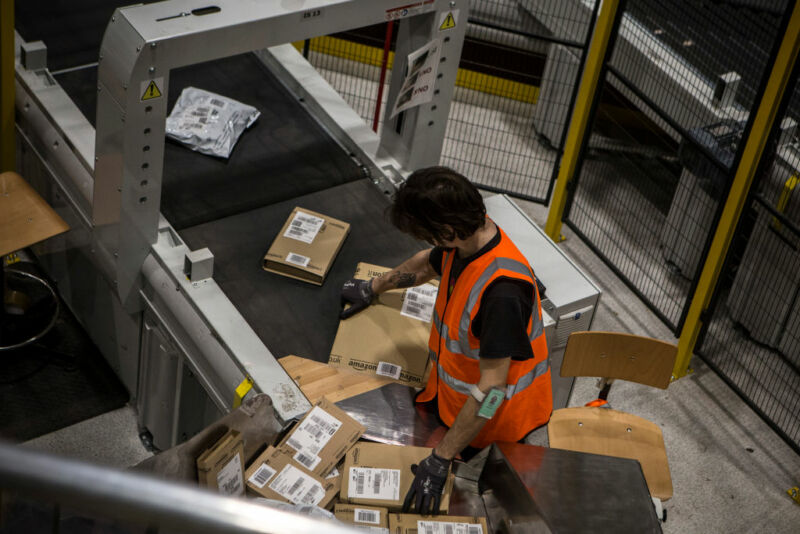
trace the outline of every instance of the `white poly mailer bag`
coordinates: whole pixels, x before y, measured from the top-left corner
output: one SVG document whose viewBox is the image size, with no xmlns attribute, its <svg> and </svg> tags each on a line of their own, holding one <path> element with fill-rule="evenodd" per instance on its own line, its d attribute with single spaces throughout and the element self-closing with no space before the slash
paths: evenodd
<svg viewBox="0 0 800 534">
<path fill-rule="evenodd" d="M 253 107 L 223 96 L 193 87 L 185 87 L 166 120 L 166 135 L 191 149 L 205 154 L 228 158 L 242 133 L 255 122 L 260 115 L 259 111 Z"/>
</svg>

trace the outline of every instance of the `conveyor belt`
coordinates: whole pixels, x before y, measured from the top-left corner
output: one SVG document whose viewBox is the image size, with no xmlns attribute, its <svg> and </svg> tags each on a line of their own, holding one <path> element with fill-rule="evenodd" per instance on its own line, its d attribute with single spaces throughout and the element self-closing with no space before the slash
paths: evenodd
<svg viewBox="0 0 800 534">
<path fill-rule="evenodd" d="M 292 354 L 323 362 L 327 361 L 338 324 L 341 284 L 351 277 L 359 260 L 392 268 L 422 248 L 422 244 L 394 229 L 385 219 L 384 213 L 389 201 L 369 180 L 360 180 L 183 230 L 180 235 L 192 250 L 207 246 L 214 255 L 214 279 L 276 358 Z M 351 223 L 351 230 L 322 287 L 281 276 L 261 269 L 261 260 L 295 205 Z"/>
<path fill-rule="evenodd" d="M 181 229 L 330 187 L 363 177 L 361 170 L 336 142 L 331 139 L 305 109 L 266 68 L 254 54 L 250 53 L 173 70 L 171 74 L 168 107 L 170 111 L 184 86 L 194 86 L 227 96 L 256 107 L 262 114 L 256 123 L 242 135 L 230 158 L 226 160 L 197 153 L 169 140 L 166 144 L 161 206 L 161 211 L 175 228 Z M 96 103 L 96 67 L 58 74 L 57 80 L 90 121 L 94 123 Z"/>
</svg>

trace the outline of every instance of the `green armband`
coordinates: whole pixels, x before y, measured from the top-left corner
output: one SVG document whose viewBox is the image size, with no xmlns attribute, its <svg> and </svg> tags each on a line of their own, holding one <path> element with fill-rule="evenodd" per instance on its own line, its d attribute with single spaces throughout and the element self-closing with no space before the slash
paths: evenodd
<svg viewBox="0 0 800 534">
<path fill-rule="evenodd" d="M 477 416 L 487 419 L 491 419 L 495 414 L 501 405 L 505 397 L 505 391 L 501 388 L 492 388 L 485 394 L 479 391 L 476 385 L 472 392 L 474 398 L 481 403 L 477 412 Z"/>
</svg>

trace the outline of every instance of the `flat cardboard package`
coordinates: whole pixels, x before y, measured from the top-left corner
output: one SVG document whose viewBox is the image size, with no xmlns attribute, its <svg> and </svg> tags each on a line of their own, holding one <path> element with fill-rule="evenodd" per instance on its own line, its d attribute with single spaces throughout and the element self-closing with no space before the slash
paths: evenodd
<svg viewBox="0 0 800 534">
<path fill-rule="evenodd" d="M 305 416 L 283 439 L 277 446 L 291 453 L 294 460 L 316 475 L 327 476 L 336 466 L 352 445 L 356 443 L 365 431 L 365 427 L 350 417 L 342 410 L 324 397 Z"/>
<path fill-rule="evenodd" d="M 414 514 L 389 514 L 389 530 L 391 534 L 489 534 L 485 517 L 451 516 L 425 516 Z"/>
<path fill-rule="evenodd" d="M 382 507 L 375 507 L 342 503 L 336 503 L 334 510 L 334 514 L 336 518 L 343 522 L 361 527 L 369 527 L 370 530 L 388 532 L 388 517 L 389 513 L 387 509 Z"/>
<path fill-rule="evenodd" d="M 292 460 L 292 454 L 288 451 L 270 446 L 250 465 L 245 473 L 245 479 L 248 490 L 260 496 L 281 501 L 286 501 L 295 504 L 315 505 L 324 508 L 331 502 L 339 491 L 341 484 L 341 477 L 332 477 L 328 479 L 314 474 Z"/>
<path fill-rule="evenodd" d="M 411 464 L 417 464 L 430 455 L 432 449 L 425 447 L 402 446 L 363 442 L 359 442 L 349 450 L 345 457 L 340 497 L 340 501 L 356 504 L 363 504 L 388 508 L 392 512 L 400 512 L 405 497 L 415 477 L 411 470 Z M 445 486 L 440 504 L 440 512 L 446 513 L 449 508 L 449 502 L 454 480 L 451 472 Z"/>
<path fill-rule="evenodd" d="M 330 365 L 349 368 L 362 373 L 384 376 L 406 385 L 424 387 L 428 362 L 428 341 L 430 334 L 430 319 L 439 282 L 430 282 L 419 287 L 385 292 L 378 297 L 377 302 L 348 319 L 340 321 L 329 360 Z M 385 274 L 391 269 L 359 262 L 355 274 L 355 278 L 368 279 Z"/>
<path fill-rule="evenodd" d="M 322 284 L 350 229 L 350 224 L 297 206 L 286 221 L 264 257 L 263 268 L 268 271 L 318 285 Z"/>
<path fill-rule="evenodd" d="M 211 447 L 204 451 L 196 460 L 199 486 L 217 489 L 221 494 L 235 496 L 244 495 L 244 458 L 243 439 L 239 432 L 234 430 L 230 430 Z"/>
</svg>

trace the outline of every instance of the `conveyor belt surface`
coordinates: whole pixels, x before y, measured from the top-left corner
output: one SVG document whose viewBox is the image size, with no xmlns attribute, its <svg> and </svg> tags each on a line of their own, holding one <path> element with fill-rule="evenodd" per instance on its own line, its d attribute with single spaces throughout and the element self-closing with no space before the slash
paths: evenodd
<svg viewBox="0 0 800 534">
<path fill-rule="evenodd" d="M 393 267 L 423 248 L 423 244 L 396 230 L 386 219 L 384 213 L 390 201 L 369 180 L 360 180 L 183 230 L 179 233 L 191 250 L 208 247 L 214 255 L 214 279 L 276 358 L 292 354 L 323 362 L 327 362 L 339 321 L 340 289 L 343 282 L 352 276 L 359 261 Z M 322 287 L 263 271 L 261 264 L 265 253 L 296 205 L 351 223 L 351 229 Z"/>
<path fill-rule="evenodd" d="M 244 132 L 228 160 L 200 154 L 171 141 L 166 142 L 161 205 L 161 211 L 176 229 L 185 228 L 337 185 L 363 177 L 361 170 L 341 147 L 327 135 L 306 110 L 266 68 L 254 54 L 249 53 L 173 70 L 171 74 L 167 108 L 171 110 L 183 87 L 194 86 L 226 96 L 256 107 L 262 115 L 253 126 Z M 56 79 L 91 122 L 95 122 L 97 68 L 88 68 L 59 74 Z"/>
</svg>

